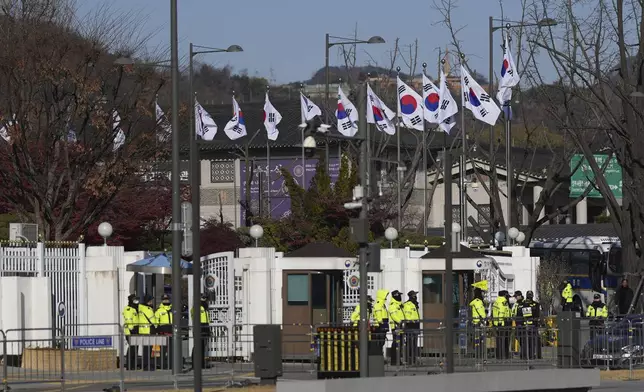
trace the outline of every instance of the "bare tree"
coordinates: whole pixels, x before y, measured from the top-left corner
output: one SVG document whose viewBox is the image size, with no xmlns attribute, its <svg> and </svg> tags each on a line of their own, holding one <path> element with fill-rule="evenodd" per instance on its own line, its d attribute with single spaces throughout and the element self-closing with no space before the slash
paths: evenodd
<svg viewBox="0 0 644 392">
<path fill-rule="evenodd" d="M 519 216 L 526 205 L 522 202 L 523 195 L 533 191 L 527 187 L 525 178 L 529 176 L 538 179 L 538 185 L 542 187 L 541 194 L 528 211 L 528 226 L 526 230 L 526 242 L 530 241 L 536 228 L 549 221 L 568 214 L 593 188 L 589 186 L 582 195 L 556 208 L 549 213 L 545 213 L 546 206 L 556 194 L 565 192 L 570 181 L 572 174 L 578 167 L 573 168 L 569 166 L 571 157 L 580 151 L 578 145 L 571 140 L 561 136 L 551 122 L 541 101 L 534 96 L 540 96 L 543 85 L 526 82 L 531 76 L 538 51 L 534 45 L 522 46 L 523 38 L 527 33 L 523 28 L 510 32 L 517 43 L 515 51 L 517 67 L 521 71 L 522 82 L 515 93 L 519 98 L 513 109 L 520 121 L 513 121 L 512 136 L 512 146 L 523 151 L 520 157 L 513 151 L 513 188 L 510 195 L 513 201 L 513 210 L 508 212 L 509 222 L 498 212 L 502 211 L 502 199 L 509 197 L 499 186 L 500 180 L 497 168 L 475 167 L 475 176 L 490 199 L 491 204 L 497 212 L 494 219 L 468 196 L 469 202 L 483 219 L 495 227 L 504 228 L 514 224 L 520 224 Z M 470 124 L 467 133 L 473 135 L 467 154 L 470 159 L 474 157 L 473 150 L 490 163 L 494 154 L 495 160 L 503 162 L 498 156 L 508 147 L 495 128 L 496 148 L 490 152 L 484 142 L 489 139 L 489 126 L 474 121 L 469 112 L 466 112 L 466 124 Z M 464 66 L 468 68 L 467 59 L 458 36 L 463 27 L 457 27 L 454 13 L 457 6 L 457 0 L 438 0 L 434 5 L 443 18 L 438 22 L 447 28 L 451 36 L 451 44 Z"/>
<path fill-rule="evenodd" d="M 560 296 L 559 287 L 563 279 L 566 279 L 570 273 L 570 265 L 559 258 L 549 258 L 541 261 L 537 271 L 537 295 L 542 308 L 550 315 L 556 312 L 555 307 Z"/>
<path fill-rule="evenodd" d="M 119 54 L 134 55 L 141 42 L 134 40 L 140 21 L 116 15 L 120 29 L 105 28 L 118 25 L 104 13 L 91 14 L 88 20 L 79 19 L 70 1 L 25 1 L 20 2 L 19 10 L 13 9 L 0 18 L 0 110 L 3 114 L 0 145 L 0 180 L 3 184 L 0 195 L 24 220 L 37 223 L 45 239 L 62 240 L 81 232 L 97 219 L 119 190 L 135 175 L 145 171 L 148 163 L 159 157 L 164 150 L 155 143 L 155 128 L 153 102 L 155 93 L 163 81 L 151 68 L 126 68 L 113 65 Z M 128 52 L 114 53 L 125 48 Z"/>
<path fill-rule="evenodd" d="M 598 1 L 592 7 L 573 1 L 558 2 L 542 0 L 530 0 L 526 5 L 525 21 L 532 24 L 537 19 L 551 18 L 560 22 L 555 26 L 527 29 L 525 34 L 527 46 L 546 55 L 533 57 L 529 60 L 532 85 L 549 85 L 557 94 L 542 94 L 542 100 L 547 107 L 549 115 L 560 129 L 567 134 L 584 156 L 594 175 L 594 184 L 606 202 L 612 222 L 622 242 L 624 271 L 640 273 L 644 241 L 643 208 L 641 195 L 644 190 L 644 152 L 642 148 L 641 133 L 644 123 L 644 85 L 644 15 L 641 1 L 628 0 Z M 620 184 L 608 184 L 593 154 L 598 151 L 613 155 L 622 167 L 622 200 L 616 198 L 611 187 Z M 548 81 L 542 71 L 545 67 L 556 71 L 557 80 L 553 83 Z"/>
</svg>

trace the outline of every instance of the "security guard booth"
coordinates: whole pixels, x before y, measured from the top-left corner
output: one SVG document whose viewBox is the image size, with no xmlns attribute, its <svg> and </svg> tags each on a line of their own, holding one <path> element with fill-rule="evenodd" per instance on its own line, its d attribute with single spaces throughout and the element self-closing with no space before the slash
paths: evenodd
<svg viewBox="0 0 644 392">
<path fill-rule="evenodd" d="M 317 379 L 345 378 L 358 378 L 360 374 L 359 337 L 359 326 L 323 326 L 316 329 L 317 369 Z M 382 349 L 378 347 L 377 342 L 371 342 L 371 335 L 374 333 L 373 328 L 369 331 L 369 337 L 370 341 L 369 352 L 370 356 L 374 355 L 374 350 L 380 350 L 380 356 L 382 359 Z"/>
</svg>

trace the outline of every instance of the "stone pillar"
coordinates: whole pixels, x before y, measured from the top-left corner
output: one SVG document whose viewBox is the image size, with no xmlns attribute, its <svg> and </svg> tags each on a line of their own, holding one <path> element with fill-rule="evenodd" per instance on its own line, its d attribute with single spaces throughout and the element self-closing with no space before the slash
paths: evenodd
<svg viewBox="0 0 644 392">
<path fill-rule="evenodd" d="M 529 224 L 529 214 L 528 210 L 525 205 L 522 205 L 522 214 L 521 225 L 525 226 Z"/>
<path fill-rule="evenodd" d="M 536 207 L 538 201 L 543 189 L 541 186 L 537 185 L 533 187 L 533 205 Z M 544 208 L 541 210 L 537 219 L 538 220 L 542 219 L 545 215 L 545 205 Z"/>
<path fill-rule="evenodd" d="M 587 200 L 588 199 L 584 198 L 576 205 L 576 216 L 575 223 L 578 224 L 587 224 L 588 222 L 587 211 Z"/>
</svg>

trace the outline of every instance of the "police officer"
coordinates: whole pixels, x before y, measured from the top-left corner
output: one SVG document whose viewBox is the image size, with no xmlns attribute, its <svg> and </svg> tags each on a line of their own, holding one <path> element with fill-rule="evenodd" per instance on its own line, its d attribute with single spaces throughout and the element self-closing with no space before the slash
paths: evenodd
<svg viewBox="0 0 644 392">
<path fill-rule="evenodd" d="M 172 369 L 172 318 L 172 307 L 169 295 L 165 293 L 162 297 L 162 302 L 155 313 L 155 318 L 158 324 L 157 331 L 159 335 L 167 336 L 166 343 L 168 345 L 161 347 L 161 367 L 164 369 Z"/>
<path fill-rule="evenodd" d="M 354 326 L 358 326 L 358 324 L 360 320 L 360 306 L 358 303 L 354 309 L 351 315 L 351 321 L 353 325 Z M 367 320 L 370 321 L 372 320 L 373 308 L 373 299 L 370 295 L 367 298 L 367 306 L 368 304 L 367 313 Z"/>
<path fill-rule="evenodd" d="M 608 309 L 605 303 L 602 302 L 600 293 L 595 293 L 593 297 L 593 302 L 587 307 L 586 316 L 587 317 L 592 319 L 589 322 L 591 335 L 591 339 L 594 338 L 596 332 L 598 332 L 603 328 L 605 319 L 607 319 L 608 315 Z"/>
<path fill-rule="evenodd" d="M 207 342 L 210 336 L 210 322 L 207 310 L 208 310 L 208 298 L 206 294 L 202 294 L 200 301 L 200 312 L 201 334 L 201 368 L 204 369 L 207 367 L 205 361 L 205 353 L 207 345 Z M 195 360 L 194 351 L 194 347 L 193 345 L 192 357 L 193 369 L 196 364 Z M 191 318 L 194 313 L 194 307 L 191 311 Z"/>
<path fill-rule="evenodd" d="M 509 329 L 511 312 L 510 311 L 508 299 L 509 295 L 507 291 L 504 290 L 499 292 L 497 297 L 492 307 L 492 321 L 496 334 L 496 345 L 495 350 L 497 359 L 509 359 L 509 340 L 510 333 Z"/>
<path fill-rule="evenodd" d="M 482 359 L 485 348 L 485 344 L 483 327 L 485 326 L 486 318 L 487 317 L 485 305 L 483 299 L 483 291 L 479 288 L 475 288 L 473 298 L 469 304 L 471 313 L 472 324 L 474 332 L 473 339 L 476 357 Z"/>
<path fill-rule="evenodd" d="M 403 311 L 405 318 L 404 326 L 405 332 L 405 356 L 407 364 L 411 364 L 415 363 L 418 356 L 418 339 L 420 331 L 420 327 L 419 306 L 417 298 L 418 291 L 411 290 L 407 293 L 408 299 L 403 305 Z"/>
<path fill-rule="evenodd" d="M 522 292 L 517 290 L 514 294 L 515 301 L 511 309 L 511 316 L 515 324 L 515 330 L 513 342 L 518 342 L 520 351 L 521 342 L 523 338 L 522 336 L 523 332 L 522 319 L 518 318 L 519 311 L 523 305 L 524 300 Z"/>
<path fill-rule="evenodd" d="M 562 302 L 562 311 L 570 311 L 574 310 L 573 307 L 573 289 L 571 283 L 564 279 L 563 284 L 563 288 L 561 292 Z"/>
<path fill-rule="evenodd" d="M 153 309 L 153 297 L 147 294 L 144 298 L 144 303 L 139 304 L 138 307 L 139 334 L 148 336 L 156 333 L 156 328 L 157 324 Z M 142 365 L 144 371 L 151 371 L 155 370 L 156 366 L 152 364 L 152 346 L 148 343 L 143 343 L 143 352 Z"/>
<path fill-rule="evenodd" d="M 538 342 L 538 322 L 540 314 L 539 304 L 534 301 L 534 295 L 532 291 L 527 291 L 526 298 L 523 302 L 518 317 L 521 319 L 524 330 L 524 339 L 521 343 L 521 355 L 522 359 L 535 359 L 538 354 L 537 346 Z"/>
<path fill-rule="evenodd" d="M 131 336 L 138 335 L 139 331 L 138 310 L 139 300 L 134 293 L 128 296 L 128 304 L 122 312 L 124 320 L 124 333 L 128 346 L 126 357 L 126 369 L 133 370 L 137 369 L 138 346 L 133 346 L 131 342 Z"/>
<path fill-rule="evenodd" d="M 379 289 L 376 293 L 376 300 L 373 308 L 374 330 L 375 336 L 371 339 L 375 340 L 379 355 L 382 355 L 384 346 L 386 341 L 386 335 L 389 330 L 389 315 L 386 302 L 389 294 L 389 291 L 385 289 Z"/>
<path fill-rule="evenodd" d="M 390 362 L 393 365 L 398 365 L 399 351 L 403 330 L 403 323 L 405 319 L 404 313 L 402 309 L 402 293 L 397 290 L 392 291 L 389 306 L 389 320 L 393 338 L 390 355 L 391 355 Z"/>
</svg>

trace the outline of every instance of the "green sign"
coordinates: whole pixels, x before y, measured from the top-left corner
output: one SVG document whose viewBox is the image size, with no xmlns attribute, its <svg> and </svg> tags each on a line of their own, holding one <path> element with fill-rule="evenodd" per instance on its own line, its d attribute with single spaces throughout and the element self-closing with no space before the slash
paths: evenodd
<svg viewBox="0 0 644 392">
<path fill-rule="evenodd" d="M 572 176 L 570 187 L 570 197 L 575 198 L 583 194 L 587 187 L 591 184 L 591 189 L 587 196 L 590 198 L 603 198 L 594 182 L 594 174 L 590 166 L 582 154 L 575 154 L 571 159 L 570 166 L 572 171 L 576 168 L 580 161 L 582 162 Z M 613 156 L 604 170 L 604 176 L 613 194 L 617 198 L 622 198 L 622 169 Z M 601 170 L 607 158 L 607 155 L 594 155 L 595 161 Z"/>
</svg>

